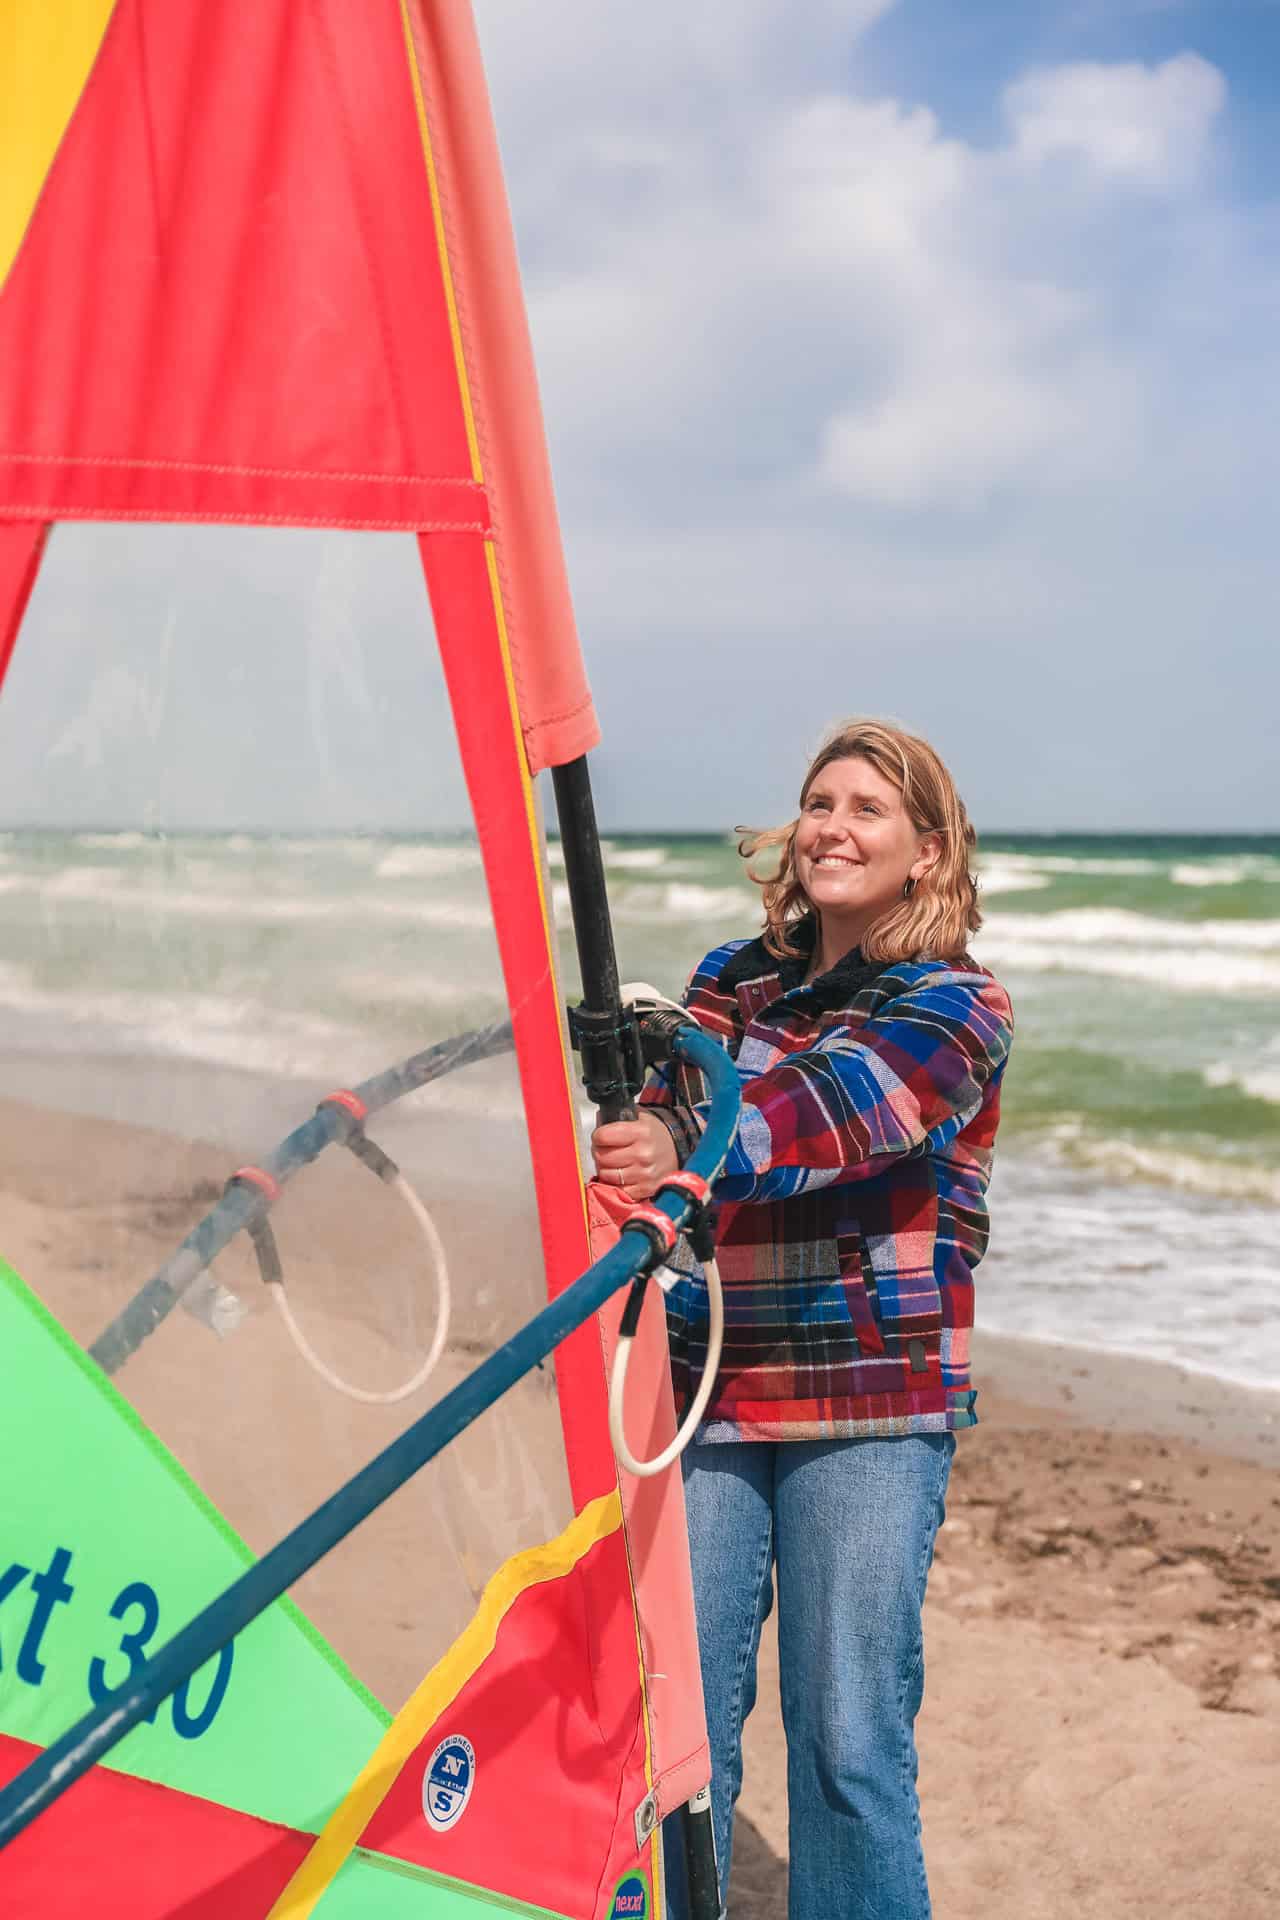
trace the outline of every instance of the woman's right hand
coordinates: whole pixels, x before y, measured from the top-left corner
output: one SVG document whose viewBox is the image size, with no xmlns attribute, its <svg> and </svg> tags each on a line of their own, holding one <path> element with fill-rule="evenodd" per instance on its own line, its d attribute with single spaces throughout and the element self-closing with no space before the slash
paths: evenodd
<svg viewBox="0 0 1280 1920">
<path fill-rule="evenodd" d="M 616 1186 L 634 1201 L 651 1199 L 668 1175 L 678 1169 L 679 1163 L 673 1138 L 665 1125 L 642 1109 L 635 1120 L 608 1122 L 597 1128 L 591 1137 L 591 1149 L 598 1177 L 604 1184 Z"/>
</svg>

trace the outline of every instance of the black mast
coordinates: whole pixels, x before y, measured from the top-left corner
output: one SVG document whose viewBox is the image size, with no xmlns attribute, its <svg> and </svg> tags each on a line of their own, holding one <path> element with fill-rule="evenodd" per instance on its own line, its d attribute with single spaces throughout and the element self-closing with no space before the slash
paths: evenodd
<svg viewBox="0 0 1280 1920">
<path fill-rule="evenodd" d="M 581 1058 L 584 1084 L 603 1121 L 632 1118 L 645 1070 L 637 1019 L 621 1002 L 619 978 L 602 857 L 586 756 L 551 769 L 583 991 L 582 1005 L 569 1009 L 570 1035 Z M 720 1902 L 709 1788 L 704 1788 L 681 1809 L 690 1920 L 719 1920 Z"/>
</svg>

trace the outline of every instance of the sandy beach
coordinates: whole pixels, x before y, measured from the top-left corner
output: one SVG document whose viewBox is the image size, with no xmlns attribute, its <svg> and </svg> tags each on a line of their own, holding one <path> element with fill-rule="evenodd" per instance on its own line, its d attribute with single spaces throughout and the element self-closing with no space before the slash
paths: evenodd
<svg viewBox="0 0 1280 1920">
<path fill-rule="evenodd" d="M 1214 1920 L 1271 1920 L 1280 1900 L 1274 1814 L 1280 1755 L 1280 1399 L 1180 1369 L 984 1334 L 975 1344 L 982 1427 L 961 1439 L 927 1604 L 927 1689 L 919 1736 L 925 1840 L 938 1920 L 1116 1920 L 1178 1912 Z M 301 1586 L 296 1597 L 360 1675 L 393 1708 L 463 1624 L 499 1549 L 550 1535 L 567 1517 L 554 1397 L 543 1375 L 404 1491 Z M 430 1388 L 399 1407 L 369 1408 L 340 1400 L 299 1365 L 240 1248 L 218 1261 L 218 1276 L 246 1302 L 254 1325 L 220 1345 L 206 1326 L 181 1313 L 129 1367 L 129 1395 L 255 1548 L 264 1548 L 473 1362 L 491 1321 L 462 1313 L 455 1342 Z M 234 1165 L 221 1147 L 0 1099 L 0 1250 L 87 1344 L 195 1222 Z M 366 1175 L 346 1166 L 281 1203 L 280 1234 L 315 1343 L 364 1384 L 391 1385 L 408 1371 L 402 1347 L 422 1333 L 406 1320 L 421 1256 L 403 1222 L 367 1206 Z M 736 1920 L 774 1920 L 785 1911 L 784 1749 L 770 1636 L 748 1746 L 730 1902 Z M 439 1217 L 459 1274 L 496 1260 L 504 1298 L 525 1285 L 519 1254 L 525 1196 L 513 1189 L 480 1220 L 456 1197 Z M 442 1120 L 441 1153 L 480 1176 L 458 1124 Z M 351 1274 L 380 1275 L 384 1299 L 371 1314 Z"/>
</svg>

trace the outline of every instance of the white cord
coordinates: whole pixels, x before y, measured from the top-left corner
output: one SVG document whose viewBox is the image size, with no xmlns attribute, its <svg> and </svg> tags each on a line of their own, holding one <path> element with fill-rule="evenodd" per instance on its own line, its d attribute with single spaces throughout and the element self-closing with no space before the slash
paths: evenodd
<svg viewBox="0 0 1280 1920">
<path fill-rule="evenodd" d="M 632 982 L 620 986 L 620 997 L 624 1006 L 630 1007 L 643 1002 L 664 1006 L 679 1013 L 693 1025 L 700 1025 L 695 1016 L 681 1003 L 666 996 L 646 982 Z"/>
<path fill-rule="evenodd" d="M 423 1364 L 407 1383 L 389 1392 L 361 1389 L 341 1379 L 311 1348 L 296 1321 L 282 1281 L 268 1282 L 268 1290 L 301 1357 L 331 1388 L 358 1402 L 374 1405 L 393 1405 L 409 1397 L 424 1385 L 437 1364 L 445 1346 L 450 1318 L 450 1289 L 444 1247 L 430 1214 L 403 1176 L 398 1173 L 386 1184 L 396 1191 L 413 1216 L 428 1247 L 432 1260 L 438 1305 L 436 1326 L 430 1349 Z"/>
<path fill-rule="evenodd" d="M 716 1381 L 723 1341 L 724 1316 L 722 1288 L 716 1261 L 712 1259 L 703 1264 L 708 1288 L 710 1314 L 706 1360 L 698 1391 L 686 1417 L 669 1445 L 653 1458 L 643 1462 L 632 1454 L 625 1436 L 624 1403 L 626 1379 L 633 1337 L 619 1335 L 610 1382 L 609 1401 L 610 1436 L 619 1465 L 636 1477 L 652 1477 L 663 1471 L 677 1460 L 694 1435 L 712 1395 Z"/>
<path fill-rule="evenodd" d="M 619 1466 L 636 1477 L 653 1477 L 673 1464 L 687 1447 L 701 1421 L 715 1386 L 723 1342 L 724 1317 L 723 1291 L 715 1259 L 704 1262 L 709 1302 L 709 1323 L 706 1359 L 699 1389 L 684 1420 L 670 1444 L 651 1460 L 643 1461 L 633 1455 L 626 1440 L 624 1404 L 626 1379 L 634 1336 L 619 1334 L 610 1380 L 608 1410 L 610 1437 Z M 693 1025 L 700 1024 L 689 1010 L 644 982 L 624 984 L 619 994 L 626 1007 L 642 1002 L 664 1006 L 678 1012 Z"/>
</svg>

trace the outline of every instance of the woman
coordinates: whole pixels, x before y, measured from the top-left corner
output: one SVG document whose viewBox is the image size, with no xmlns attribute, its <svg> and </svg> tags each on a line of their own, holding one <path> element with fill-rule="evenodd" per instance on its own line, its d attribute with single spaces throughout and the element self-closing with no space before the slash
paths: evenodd
<svg viewBox="0 0 1280 1920">
<path fill-rule="evenodd" d="M 796 822 L 742 841 L 744 856 L 779 847 L 777 875 L 763 885 L 764 936 L 719 947 L 696 967 L 685 996 L 692 1014 L 735 1055 L 742 1082 L 742 1123 L 715 1193 L 727 1325 L 717 1387 L 683 1467 L 713 1775 L 713 1816 L 723 1892 L 728 1885 L 733 1808 L 741 1784 L 741 1727 L 754 1702 L 757 1650 L 777 1574 L 782 1705 L 788 1752 L 791 1920 L 926 1920 L 930 1907 L 920 1835 L 913 1723 L 923 1694 L 921 1607 L 958 1429 L 976 1424 L 968 1370 L 973 1270 L 987 1243 L 985 1196 L 1013 1018 L 1005 991 L 965 950 L 980 921 L 968 858 L 977 840 L 946 767 L 925 742 L 889 725 L 857 720 L 831 735 L 807 772 Z M 707 1111 L 697 1073 L 651 1079 L 637 1120 L 601 1126 L 592 1138 L 599 1177 L 644 1200 L 690 1152 Z M 706 1344 L 706 1292 L 687 1252 L 667 1308 L 677 1402 L 695 1391 Z M 673 1916 L 685 1910 L 677 1871 L 668 1885 Z"/>
</svg>

